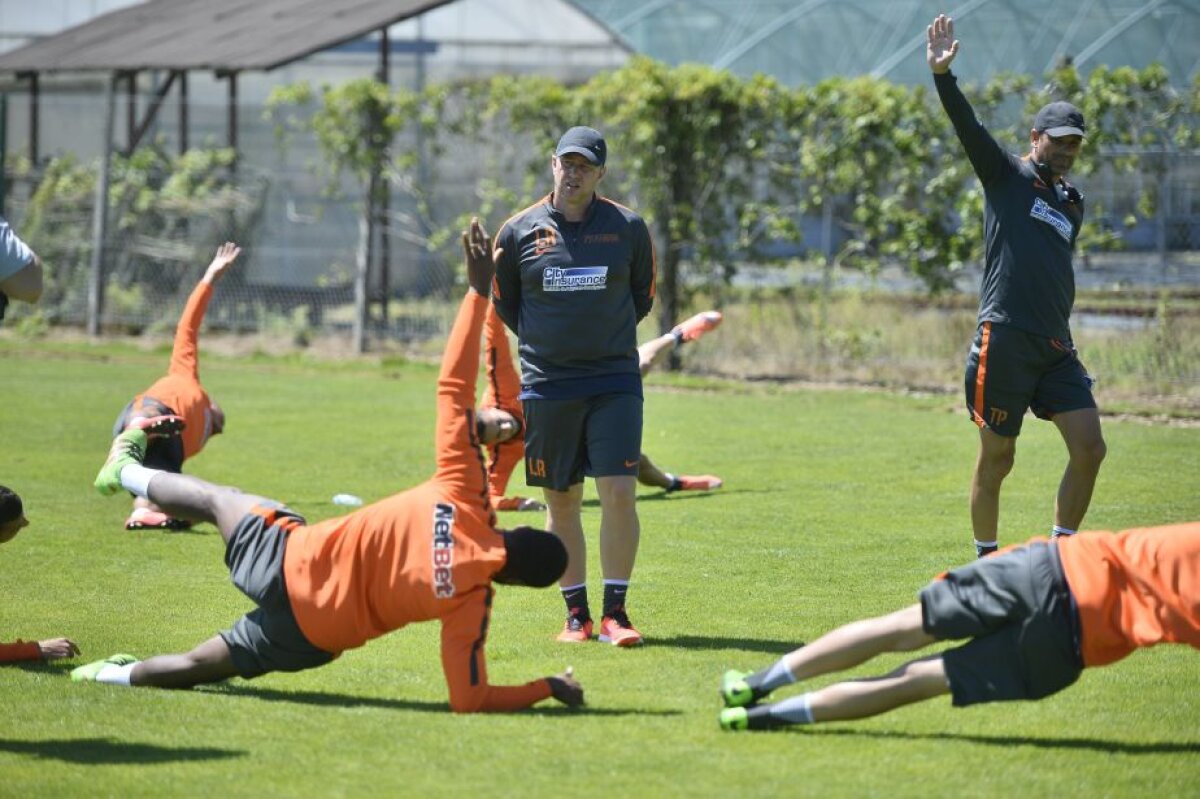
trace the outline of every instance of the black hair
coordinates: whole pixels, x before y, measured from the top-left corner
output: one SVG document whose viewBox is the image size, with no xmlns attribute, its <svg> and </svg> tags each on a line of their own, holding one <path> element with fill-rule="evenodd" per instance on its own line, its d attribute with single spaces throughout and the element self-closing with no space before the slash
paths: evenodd
<svg viewBox="0 0 1200 799">
<path fill-rule="evenodd" d="M 507 560 L 502 570 L 506 577 L 527 586 L 540 588 L 549 586 L 560 579 L 567 565 L 567 552 L 560 539 L 552 533 L 526 526 L 522 526 L 502 532 L 507 552 Z"/>
<path fill-rule="evenodd" d="M 0 524 L 4 524 L 13 521 L 22 517 L 23 513 L 23 504 L 21 498 L 12 490 L 4 486 L 0 486 Z"/>
</svg>

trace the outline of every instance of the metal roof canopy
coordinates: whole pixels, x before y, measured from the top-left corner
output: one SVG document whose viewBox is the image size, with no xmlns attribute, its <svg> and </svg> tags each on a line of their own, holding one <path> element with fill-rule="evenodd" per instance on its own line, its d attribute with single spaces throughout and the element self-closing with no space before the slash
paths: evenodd
<svg viewBox="0 0 1200 799">
<path fill-rule="evenodd" d="M 103 163 L 97 185 L 92 237 L 93 245 L 88 290 L 88 334 L 98 335 L 104 302 L 103 267 L 106 236 L 109 166 L 112 152 L 116 85 L 123 78 L 128 92 L 128 130 L 126 152 L 132 152 L 148 129 L 172 86 L 178 82 L 180 97 L 180 152 L 187 150 L 187 72 L 210 69 L 228 80 L 227 145 L 237 151 L 237 74 L 246 70 L 268 71 L 376 31 L 380 33 L 377 79 L 388 82 L 389 26 L 444 5 L 452 0 L 173 0 L 152 0 L 98 17 L 0 56 L 0 71 L 10 71 L 30 81 L 30 160 L 38 164 L 39 75 L 44 72 L 109 72 Z M 369 251 L 355 270 L 356 348 L 365 349 L 366 285 L 371 255 Z M 149 70 L 166 71 L 139 123 L 136 112 L 137 74 Z M 382 245 L 383 316 L 386 321 L 388 239 L 384 230 Z M 370 231 L 376 213 L 368 211 L 368 251 L 375 238 Z"/>
<path fill-rule="evenodd" d="M 154 69 L 178 71 L 208 69 L 223 73 L 251 70 L 268 71 L 447 4 L 450 0 L 202 0 L 150 0 L 142 4 L 118 10 L 0 55 L 0 70 L 24 73 L 80 71 L 108 71 L 131 72 Z"/>
<path fill-rule="evenodd" d="M 237 150 L 237 73 L 245 70 L 267 71 L 377 31 L 381 32 L 378 78 L 387 82 L 388 26 L 447 4 L 453 0 L 197 0 L 151 0 L 137 5 L 113 11 L 0 56 L 0 72 L 9 71 L 30 82 L 29 157 L 35 165 L 39 160 L 39 75 L 44 72 L 109 72 L 113 83 L 123 77 L 127 92 L 127 134 L 124 152 L 132 152 L 148 130 L 172 86 L 178 84 L 180 97 L 180 153 L 188 149 L 187 98 L 187 72 L 211 69 L 229 82 L 227 122 L 228 147 Z M 151 70 L 166 71 L 166 77 L 157 85 L 142 120 L 136 119 L 137 73 Z"/>
</svg>

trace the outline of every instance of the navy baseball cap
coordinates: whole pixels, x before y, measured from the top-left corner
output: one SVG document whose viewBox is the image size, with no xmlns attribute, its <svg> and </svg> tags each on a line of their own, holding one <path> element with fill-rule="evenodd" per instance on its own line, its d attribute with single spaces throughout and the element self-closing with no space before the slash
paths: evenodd
<svg viewBox="0 0 1200 799">
<path fill-rule="evenodd" d="M 1034 121 L 1034 129 L 1054 137 L 1073 135 L 1085 136 L 1085 124 L 1082 112 L 1073 104 L 1063 101 L 1057 101 L 1048 104 L 1039 110 Z"/>
<path fill-rule="evenodd" d="M 606 159 L 606 143 L 601 133 L 593 128 L 582 126 L 569 128 L 561 137 L 555 151 L 555 156 L 560 157 L 566 154 L 575 153 L 583 156 L 595 166 L 604 166 Z"/>
</svg>

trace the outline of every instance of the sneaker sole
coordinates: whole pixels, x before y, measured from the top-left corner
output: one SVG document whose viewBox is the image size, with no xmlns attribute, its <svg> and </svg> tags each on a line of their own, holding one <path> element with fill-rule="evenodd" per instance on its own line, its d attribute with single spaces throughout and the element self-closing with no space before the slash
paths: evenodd
<svg viewBox="0 0 1200 799">
<path fill-rule="evenodd" d="M 601 635 L 597 639 L 603 643 L 609 643 L 618 647 L 630 647 L 642 645 L 645 639 L 639 637 L 632 639 L 614 640 L 611 636 Z"/>
</svg>

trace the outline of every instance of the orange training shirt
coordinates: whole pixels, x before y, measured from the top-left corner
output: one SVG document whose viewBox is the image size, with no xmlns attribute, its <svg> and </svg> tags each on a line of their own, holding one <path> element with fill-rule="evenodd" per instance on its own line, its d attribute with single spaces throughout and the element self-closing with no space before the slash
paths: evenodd
<svg viewBox="0 0 1200 799">
<path fill-rule="evenodd" d="M 484 394 L 479 407 L 497 407 L 510 413 L 519 420 L 522 427 L 521 434 L 501 444 L 494 444 L 489 447 L 488 484 L 493 506 L 499 509 L 511 509 L 517 506 L 519 499 L 509 502 L 505 498 L 508 482 L 515 467 L 524 458 L 523 433 L 524 423 L 523 406 L 519 399 L 520 381 L 513 361 L 506 328 L 490 302 L 485 319 L 484 342 L 484 353 L 487 380 Z"/>
<path fill-rule="evenodd" d="M 142 396 L 150 397 L 166 405 L 185 420 L 186 426 L 180 434 L 185 460 L 200 452 L 211 434 L 210 399 L 200 384 L 198 368 L 198 345 L 199 329 L 213 292 L 213 284 L 201 280 L 189 297 L 177 326 L 168 373 L 143 392 Z"/>
<path fill-rule="evenodd" d="M 1124 530 L 1119 533 L 1089 532 L 1056 539 L 1064 573 L 1078 607 L 1083 665 L 1100 666 L 1120 660 L 1137 648 L 1164 643 L 1182 643 L 1200 649 L 1200 522 Z"/>
<path fill-rule="evenodd" d="M 479 359 L 479 340 L 487 299 L 470 291 L 462 304 L 448 340 L 438 384 L 435 475 L 425 483 L 345 516 L 297 528 L 290 534 L 283 559 L 288 596 L 300 628 L 313 644 L 335 654 L 414 622 L 442 620 L 441 656 L 453 711 L 515 710 L 525 707 L 552 695 L 546 679 L 517 686 L 488 686 L 484 651 L 493 593 L 490 579 L 505 563 L 505 550 L 488 497 L 482 456 L 475 431 L 474 398 Z"/>
</svg>

